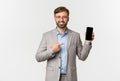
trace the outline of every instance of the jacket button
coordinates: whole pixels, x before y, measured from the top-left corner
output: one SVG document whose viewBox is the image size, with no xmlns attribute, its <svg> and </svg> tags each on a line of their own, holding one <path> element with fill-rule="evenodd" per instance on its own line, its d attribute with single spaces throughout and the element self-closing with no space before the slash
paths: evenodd
<svg viewBox="0 0 120 81">
<path fill-rule="evenodd" d="M 59 68 L 60 69 L 61 69 L 60 65 Z"/>
</svg>

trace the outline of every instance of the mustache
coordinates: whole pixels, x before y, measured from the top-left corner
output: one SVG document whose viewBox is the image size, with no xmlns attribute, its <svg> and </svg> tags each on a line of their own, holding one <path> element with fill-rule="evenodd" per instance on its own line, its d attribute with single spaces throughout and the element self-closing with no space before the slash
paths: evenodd
<svg viewBox="0 0 120 81">
<path fill-rule="evenodd" d="M 58 23 L 66 23 L 63 21 L 58 21 Z"/>
</svg>

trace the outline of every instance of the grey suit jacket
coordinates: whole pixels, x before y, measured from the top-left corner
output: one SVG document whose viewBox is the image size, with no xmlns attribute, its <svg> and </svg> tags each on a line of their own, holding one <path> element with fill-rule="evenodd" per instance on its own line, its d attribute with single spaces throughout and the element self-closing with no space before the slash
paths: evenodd
<svg viewBox="0 0 120 81">
<path fill-rule="evenodd" d="M 57 33 L 56 29 L 54 29 L 52 30 L 47 32 L 43 34 L 43 36 L 39 47 L 36 54 L 36 60 L 39 62 L 46 61 L 47 59 L 46 72 L 46 81 L 59 81 L 60 75 L 60 56 L 59 52 L 58 54 L 56 54 L 53 58 L 50 53 L 51 47 L 53 44 L 57 43 L 57 38 L 56 31 Z M 77 81 L 76 63 L 76 56 L 77 54 L 78 58 L 84 61 L 87 57 L 89 53 L 92 46 L 88 45 L 82 45 L 82 44 L 79 33 L 73 31 L 69 29 L 68 30 L 67 48 L 67 81 Z"/>
</svg>

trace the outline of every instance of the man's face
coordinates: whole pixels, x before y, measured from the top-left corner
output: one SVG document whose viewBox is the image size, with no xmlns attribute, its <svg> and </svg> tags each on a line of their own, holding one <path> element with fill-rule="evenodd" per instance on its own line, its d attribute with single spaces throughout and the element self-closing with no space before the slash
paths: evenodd
<svg viewBox="0 0 120 81">
<path fill-rule="evenodd" d="M 67 12 L 59 12 L 61 13 L 56 13 L 55 16 L 54 16 L 57 27 L 61 28 L 65 28 L 66 27 L 69 20 L 69 18 Z"/>
</svg>

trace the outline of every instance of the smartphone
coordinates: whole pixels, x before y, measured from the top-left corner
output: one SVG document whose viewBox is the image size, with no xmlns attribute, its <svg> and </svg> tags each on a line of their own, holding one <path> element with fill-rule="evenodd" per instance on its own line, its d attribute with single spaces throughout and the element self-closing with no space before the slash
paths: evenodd
<svg viewBox="0 0 120 81">
<path fill-rule="evenodd" d="M 84 39 L 88 40 L 92 40 L 93 27 L 87 27 L 86 30 L 86 38 Z"/>
</svg>

